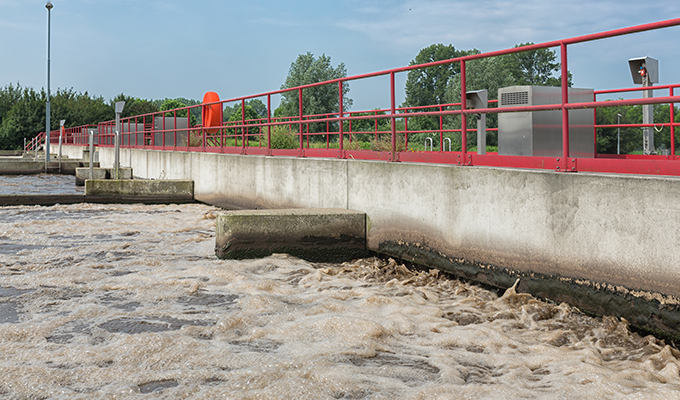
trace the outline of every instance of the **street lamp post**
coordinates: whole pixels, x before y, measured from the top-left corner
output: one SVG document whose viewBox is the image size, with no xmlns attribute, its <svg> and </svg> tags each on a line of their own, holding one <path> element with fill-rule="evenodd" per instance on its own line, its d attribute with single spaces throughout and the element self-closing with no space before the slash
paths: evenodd
<svg viewBox="0 0 680 400">
<path fill-rule="evenodd" d="M 45 157 L 45 161 L 47 164 L 50 160 L 50 92 L 50 34 L 51 12 L 52 7 L 53 9 L 53 4 L 48 1 L 45 6 L 48 11 L 48 20 L 47 55 L 47 83 L 46 118 L 46 127 L 45 134 L 46 132 Z"/>
</svg>

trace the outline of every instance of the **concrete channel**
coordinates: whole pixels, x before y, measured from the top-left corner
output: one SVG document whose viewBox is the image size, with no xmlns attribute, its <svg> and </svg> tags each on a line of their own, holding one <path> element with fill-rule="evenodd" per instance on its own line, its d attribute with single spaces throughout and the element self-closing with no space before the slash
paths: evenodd
<svg viewBox="0 0 680 400">
<path fill-rule="evenodd" d="M 0 175 L 26 175 L 48 173 L 57 173 L 69 175 L 76 175 L 76 185 L 85 185 L 84 194 L 20 194 L 0 195 L 0 206 L 15 205 L 39 205 L 48 206 L 58 204 L 73 204 L 86 202 L 95 203 L 134 203 L 157 204 L 184 203 L 194 202 L 193 180 L 161 180 L 133 179 L 133 172 L 131 168 L 119 168 L 117 172 L 112 168 L 99 168 L 99 162 L 94 162 L 92 170 L 95 179 L 88 179 L 90 170 L 89 165 L 89 160 L 65 158 L 47 163 L 43 158 L 33 156 L 34 153 L 24 154 L 20 152 L 6 151 L 0 153 Z"/>
<path fill-rule="evenodd" d="M 559 302 L 564 301 L 593 315 L 613 315 L 626 318 L 633 326 L 680 339 L 680 245 L 680 180 L 674 177 L 594 174 L 430 164 L 392 163 L 378 161 L 254 156 L 207 153 L 123 149 L 121 155 L 141 178 L 163 177 L 194 180 L 194 197 L 199 201 L 232 209 L 293 209 L 338 208 L 366 214 L 366 241 L 368 250 L 446 271 L 462 278 L 505 289 L 519 279 L 518 290 Z M 113 149 L 100 148 L 100 159 L 105 166 L 113 163 Z"/>
</svg>

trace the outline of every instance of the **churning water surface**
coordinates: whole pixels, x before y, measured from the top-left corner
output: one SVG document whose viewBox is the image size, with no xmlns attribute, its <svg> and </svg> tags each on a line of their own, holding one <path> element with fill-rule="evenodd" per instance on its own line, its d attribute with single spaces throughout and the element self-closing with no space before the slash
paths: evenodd
<svg viewBox="0 0 680 400">
<path fill-rule="evenodd" d="M 365 259 L 343 264 L 314 264 L 284 255 L 245 261 L 217 260 L 214 255 L 216 209 L 205 205 L 103 205 L 82 204 L 76 205 L 0 207 L 0 399 L 135 399 L 140 398 L 273 399 L 555 399 L 594 398 L 629 399 L 672 399 L 680 397 L 679 352 L 656 339 L 631 333 L 624 322 L 610 317 L 591 319 L 566 304 L 550 304 L 510 289 L 501 296 L 473 285 L 439 276 L 436 271 L 414 272 L 391 260 Z"/>
<path fill-rule="evenodd" d="M 5 175 L 0 175 L 0 195 L 29 194 L 84 194 L 84 186 L 75 186 L 75 177 L 67 175 L 43 174 L 37 175 L 15 175 L 11 176 Z"/>
</svg>

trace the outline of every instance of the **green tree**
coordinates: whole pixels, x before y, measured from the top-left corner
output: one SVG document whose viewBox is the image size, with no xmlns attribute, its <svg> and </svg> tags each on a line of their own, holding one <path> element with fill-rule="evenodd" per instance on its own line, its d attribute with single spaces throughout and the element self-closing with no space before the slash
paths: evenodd
<svg viewBox="0 0 680 400">
<path fill-rule="evenodd" d="M 505 55 L 500 57 L 505 65 L 506 72 L 513 76 L 515 80 L 514 85 L 521 85 L 561 86 L 561 74 L 557 74 L 561 69 L 561 64 L 556 61 L 557 55 L 555 50 L 547 49 L 538 49 Z M 513 47 L 517 48 L 535 44 L 531 42 L 517 44 Z M 571 87 L 572 83 L 572 75 L 568 72 L 568 86 Z"/>
<path fill-rule="evenodd" d="M 288 75 L 280 89 L 285 89 L 342 78 L 347 76 L 346 68 L 343 62 L 336 67 L 331 66 L 331 58 L 323 54 L 316 59 L 312 53 L 308 52 L 304 54 L 300 54 L 290 67 Z M 339 111 L 339 83 L 334 83 L 303 89 L 302 93 L 303 100 L 302 109 L 304 115 L 312 115 L 336 113 Z M 298 90 L 283 92 L 281 103 L 274 113 L 274 117 L 299 116 Z M 343 86 L 343 109 L 346 111 L 350 109 L 353 100 L 348 97 L 349 85 L 345 82 Z M 312 123 L 309 128 L 311 132 L 326 132 L 326 123 Z M 336 123 L 333 129 L 337 129 Z"/>
<path fill-rule="evenodd" d="M 91 97 L 87 92 L 83 93 L 74 91 L 71 87 L 71 89 L 58 89 L 56 94 L 51 99 L 52 129 L 58 129 L 59 125 L 59 120 L 65 120 L 65 127 L 78 126 L 88 124 L 96 124 L 100 122 L 110 120 L 114 118 L 114 110 L 110 105 L 106 103 L 103 97 Z"/>
<path fill-rule="evenodd" d="M 29 88 L 24 88 L 22 92 L 21 97 L 4 116 L 0 125 L 0 148 L 13 150 L 22 148 L 24 138 L 30 140 L 45 129 L 46 92 L 42 91 L 38 93 Z M 56 123 L 58 127 L 58 121 Z"/>
<path fill-rule="evenodd" d="M 597 131 L 597 153 L 602 154 L 616 154 L 618 138 L 620 133 L 620 150 L 621 154 L 628 154 L 638 150 L 642 149 L 642 131 L 638 128 L 599 128 Z M 637 123 L 641 123 L 642 117 L 641 109 L 637 110 L 633 107 L 629 106 L 617 106 L 597 108 L 596 125 L 617 125 L 618 123 L 625 124 Z"/>
<path fill-rule="evenodd" d="M 176 112 L 168 112 L 164 114 L 167 117 L 174 117 L 175 115 L 179 118 L 181 117 L 186 118 L 189 112 L 185 107 L 188 107 L 188 105 L 176 99 L 167 99 L 163 101 L 160 107 L 160 111 L 166 111 L 178 109 L 185 108 Z M 197 119 L 200 115 L 197 116 L 200 107 L 191 109 L 190 120 L 190 124 L 195 127 Z"/>
<path fill-rule="evenodd" d="M 136 98 L 135 97 L 127 96 L 122 93 L 114 97 L 110 102 L 111 111 L 114 111 L 115 103 L 121 101 L 125 101 L 125 106 L 121 115 L 122 118 L 126 118 L 146 114 L 154 113 L 160 111 L 159 108 L 154 101 Z M 147 116 L 147 122 L 153 122 L 149 120 Z M 141 123 L 141 119 L 137 122 Z"/>
<path fill-rule="evenodd" d="M 262 117 L 249 105 L 244 106 L 245 112 L 245 120 L 246 124 L 254 124 L 259 123 Z M 242 120 L 242 111 L 240 107 L 236 111 L 232 113 L 228 120 L 229 123 L 240 125 Z M 231 128 L 227 129 L 228 135 L 242 135 L 242 128 Z M 259 127 L 255 127 L 246 129 L 246 134 L 250 135 L 254 135 L 260 133 Z"/>
<path fill-rule="evenodd" d="M 498 57 L 470 60 L 466 64 L 466 91 L 480 90 L 487 89 L 489 99 L 496 99 L 498 96 L 498 89 L 516 84 L 517 80 L 513 74 L 506 67 L 505 59 Z M 461 87 L 460 74 L 449 81 L 445 98 L 447 103 L 459 103 L 461 100 Z M 449 116 L 444 118 L 444 124 L 446 129 L 459 129 L 461 120 L 459 116 Z M 496 127 L 498 123 L 498 119 L 497 114 L 487 114 L 487 127 Z M 497 135 L 487 132 L 487 146 L 497 146 Z M 460 134 L 446 134 L 445 137 L 449 137 L 455 145 L 454 147 L 460 148 Z M 468 130 L 476 130 L 476 118 L 469 116 L 467 126 Z M 475 146 L 477 140 L 476 135 L 468 135 L 468 146 Z M 439 137 L 434 137 L 435 144 L 438 143 Z"/>
<path fill-rule="evenodd" d="M 597 108 L 597 125 L 613 125 L 618 124 L 618 114 L 621 114 L 621 124 L 639 124 L 643 123 L 643 110 L 641 105 L 625 106 L 601 108 Z M 653 105 L 654 120 L 656 125 L 654 128 L 654 142 L 656 149 L 671 149 L 670 136 L 670 128 L 660 126 L 670 121 L 670 106 L 666 104 Z M 642 152 L 643 146 L 643 132 L 642 128 L 621 128 L 621 153 L 626 154 Z M 597 140 L 598 153 L 609 154 L 616 154 L 618 128 L 599 128 Z M 676 106 L 675 115 L 675 122 L 680 121 L 680 114 Z"/>
<path fill-rule="evenodd" d="M 261 100 L 257 99 L 245 100 L 245 106 L 250 106 L 252 110 L 258 115 L 258 118 L 267 118 L 267 107 Z M 237 102 L 230 105 L 225 105 L 223 112 L 223 121 L 229 121 L 232 115 L 237 112 L 239 113 L 239 120 L 240 118 L 241 106 L 241 102 Z"/>
<path fill-rule="evenodd" d="M 456 62 L 424 68 L 409 70 L 405 86 L 405 100 L 402 106 L 407 107 L 429 106 L 447 103 L 445 98 L 448 83 L 455 76 L 460 73 L 460 63 Z M 477 50 L 466 51 L 456 50 L 453 45 L 433 44 L 420 50 L 416 57 L 408 65 L 416 65 L 451 59 L 478 52 Z M 409 119 L 409 130 L 424 130 L 431 131 L 438 130 L 440 125 L 438 116 L 432 117 L 415 117 Z M 418 110 L 419 111 L 438 111 L 437 107 Z M 421 135 L 415 137 L 425 136 Z"/>
<path fill-rule="evenodd" d="M 246 106 L 250 106 L 253 111 L 258 117 L 259 118 L 267 118 L 267 106 L 259 99 L 252 99 L 246 102 Z"/>
<path fill-rule="evenodd" d="M 16 86 L 10 84 L 0 89 L 0 125 L 3 118 L 10 110 L 15 104 L 21 100 L 22 96 L 22 89 L 18 82 Z"/>
</svg>

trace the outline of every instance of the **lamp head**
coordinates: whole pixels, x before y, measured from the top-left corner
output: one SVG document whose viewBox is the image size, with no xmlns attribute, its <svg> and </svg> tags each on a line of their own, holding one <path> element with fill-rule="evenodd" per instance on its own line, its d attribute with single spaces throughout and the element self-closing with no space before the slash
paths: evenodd
<svg viewBox="0 0 680 400">
<path fill-rule="evenodd" d="M 53 8 L 53 4 L 52 3 L 48 1 L 45 6 L 47 8 L 45 9 L 51 10 Z"/>
</svg>

